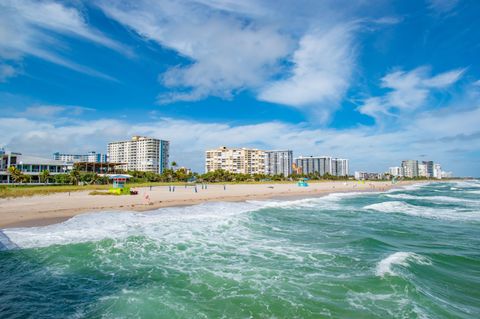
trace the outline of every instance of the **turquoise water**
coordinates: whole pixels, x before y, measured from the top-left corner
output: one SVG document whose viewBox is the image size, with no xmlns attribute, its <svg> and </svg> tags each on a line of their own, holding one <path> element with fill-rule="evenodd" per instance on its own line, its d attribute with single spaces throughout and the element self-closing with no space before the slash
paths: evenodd
<svg viewBox="0 0 480 319">
<path fill-rule="evenodd" d="M 326 197 L 283 201 L 255 201 L 240 203 L 211 203 L 188 207 L 162 209 L 148 214 L 109 212 L 78 216 L 60 224 L 45 227 L 8 229 L 3 230 L 14 249 L 0 251 L 0 318 L 378 318 L 480 318 L 480 183 L 476 181 L 436 183 L 382 193 L 356 194 L 333 194 Z"/>
</svg>

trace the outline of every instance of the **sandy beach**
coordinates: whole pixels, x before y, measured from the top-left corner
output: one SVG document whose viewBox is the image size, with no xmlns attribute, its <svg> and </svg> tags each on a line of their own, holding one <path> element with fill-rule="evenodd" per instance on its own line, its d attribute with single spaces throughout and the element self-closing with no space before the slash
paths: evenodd
<svg viewBox="0 0 480 319">
<path fill-rule="evenodd" d="M 40 226 L 61 222 L 81 213 L 101 211 L 148 211 L 163 207 L 187 205 L 192 205 L 210 201 L 238 201 L 284 197 L 320 196 L 335 192 L 382 191 L 419 182 L 403 182 L 393 185 L 389 182 L 373 182 L 359 183 L 352 181 L 347 182 L 341 181 L 334 181 L 330 182 L 316 182 L 310 183 L 309 187 L 298 187 L 296 183 L 280 184 L 226 184 L 210 184 L 205 188 L 198 184 L 196 188 L 192 185 L 182 186 L 176 186 L 174 191 L 170 191 L 168 186 L 164 186 L 137 188 L 138 195 L 128 196 L 121 196 L 89 195 L 90 191 L 85 191 L 28 197 L 0 199 L 0 228 Z"/>
</svg>

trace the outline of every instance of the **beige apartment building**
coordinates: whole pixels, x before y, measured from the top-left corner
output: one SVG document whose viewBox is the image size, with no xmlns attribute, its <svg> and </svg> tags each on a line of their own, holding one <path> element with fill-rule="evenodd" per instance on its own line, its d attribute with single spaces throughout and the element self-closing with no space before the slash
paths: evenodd
<svg viewBox="0 0 480 319">
<path fill-rule="evenodd" d="M 265 151 L 255 149 L 219 147 L 221 148 L 206 151 L 205 158 L 205 172 L 209 172 L 221 169 L 232 173 L 253 174 L 265 174 Z"/>
</svg>

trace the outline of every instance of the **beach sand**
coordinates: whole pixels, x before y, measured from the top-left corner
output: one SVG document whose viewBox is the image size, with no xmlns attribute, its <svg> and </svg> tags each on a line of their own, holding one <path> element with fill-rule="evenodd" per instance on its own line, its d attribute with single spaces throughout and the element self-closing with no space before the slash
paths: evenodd
<svg viewBox="0 0 480 319">
<path fill-rule="evenodd" d="M 296 183 L 248 184 L 226 184 L 224 189 L 224 184 L 209 184 L 205 190 L 201 185 L 196 185 L 197 193 L 194 185 L 182 186 L 175 186 L 175 192 L 169 191 L 169 186 L 162 186 L 137 188 L 138 195 L 126 196 L 89 195 L 89 191 L 85 191 L 28 197 L 0 199 L 0 228 L 41 226 L 61 222 L 82 213 L 101 211 L 148 211 L 163 207 L 190 205 L 211 201 L 239 201 L 286 197 L 309 197 L 320 196 L 336 192 L 383 191 L 393 188 L 418 183 L 418 181 L 404 181 L 393 185 L 389 182 L 373 182 L 359 183 L 352 181 L 333 181 L 329 182 L 313 182 L 307 187 L 298 187 Z"/>
</svg>

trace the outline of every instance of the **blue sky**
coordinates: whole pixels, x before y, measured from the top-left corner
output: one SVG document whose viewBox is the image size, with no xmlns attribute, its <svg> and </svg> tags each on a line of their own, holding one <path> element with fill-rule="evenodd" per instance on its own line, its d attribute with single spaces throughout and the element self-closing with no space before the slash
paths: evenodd
<svg viewBox="0 0 480 319">
<path fill-rule="evenodd" d="M 8 150 L 50 157 L 54 151 L 69 152 L 105 151 L 108 141 L 126 139 L 135 133 L 171 140 L 171 159 L 201 172 L 203 165 L 203 150 L 222 145 L 294 150 L 295 155 L 327 155 L 350 158 L 352 170 L 383 171 L 405 159 L 433 160 L 458 175 L 480 175 L 480 67 L 478 61 L 480 54 L 480 2 L 467 0 L 391 1 L 240 1 L 227 0 L 141 1 L 57 1 L 8 0 L 0 2 L 0 143 Z"/>
</svg>

